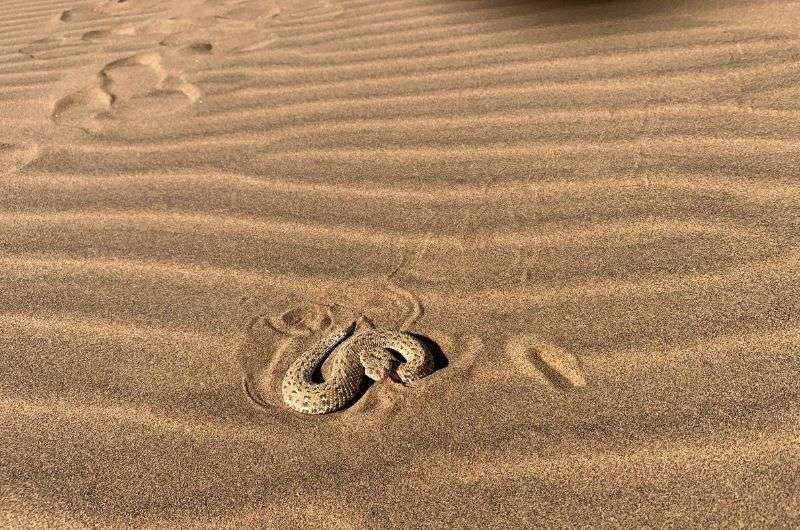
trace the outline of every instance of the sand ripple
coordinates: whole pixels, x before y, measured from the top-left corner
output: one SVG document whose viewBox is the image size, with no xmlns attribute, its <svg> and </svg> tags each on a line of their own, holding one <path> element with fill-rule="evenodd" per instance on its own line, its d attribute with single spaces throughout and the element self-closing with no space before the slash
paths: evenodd
<svg viewBox="0 0 800 530">
<path fill-rule="evenodd" d="M 797 177 L 800 146 L 800 16 L 794 2 L 519 2 L 388 0 L 90 0 L 7 0 L 0 5 L 0 346 L 0 526 L 290 527 L 789 526 L 800 517 L 797 503 L 800 207 Z M 437 345 L 437 371 L 412 390 L 388 383 L 369 386 L 353 407 L 323 418 L 300 417 L 281 405 L 278 386 L 289 361 L 327 328 L 363 314 L 382 327 L 420 333 Z"/>
</svg>

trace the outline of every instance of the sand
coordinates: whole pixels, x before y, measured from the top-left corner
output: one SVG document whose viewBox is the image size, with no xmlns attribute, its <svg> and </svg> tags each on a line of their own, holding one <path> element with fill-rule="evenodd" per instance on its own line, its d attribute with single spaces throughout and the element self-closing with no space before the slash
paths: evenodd
<svg viewBox="0 0 800 530">
<path fill-rule="evenodd" d="M 800 3 L 787 1 L 681 2 L 422 0 L 93 0 L 5 0 L 0 3 L 0 468 L 0 527 L 440 527 L 707 526 L 790 527 L 800 524 L 800 185 Z M 438 370 L 415 387 L 375 383 L 347 410 L 324 416 L 297 415 L 282 404 L 279 384 L 287 366 L 328 329 L 363 315 L 381 327 L 417 332 L 435 349 Z"/>
</svg>

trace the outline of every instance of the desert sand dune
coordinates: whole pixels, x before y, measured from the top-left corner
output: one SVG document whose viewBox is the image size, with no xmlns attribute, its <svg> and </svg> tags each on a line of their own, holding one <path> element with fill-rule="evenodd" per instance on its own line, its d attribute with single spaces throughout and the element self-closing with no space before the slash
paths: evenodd
<svg viewBox="0 0 800 530">
<path fill-rule="evenodd" d="M 793 1 L 673 2 L 486 0 L 7 0 L 0 3 L 0 342 L 0 527 L 427 527 L 702 526 L 793 527 L 800 521 L 800 389 L 797 357 L 800 353 L 800 5 Z M 361 317 L 381 328 L 413 332 L 435 355 L 435 371 L 409 387 L 388 381 L 364 385 L 352 405 L 330 415 L 295 414 L 281 399 L 281 382 L 290 364 L 332 329 Z"/>
</svg>

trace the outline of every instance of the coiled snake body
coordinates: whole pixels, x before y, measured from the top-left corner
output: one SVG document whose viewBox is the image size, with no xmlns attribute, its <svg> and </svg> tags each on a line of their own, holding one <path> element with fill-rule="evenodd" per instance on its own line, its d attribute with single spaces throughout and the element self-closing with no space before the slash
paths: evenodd
<svg viewBox="0 0 800 530">
<path fill-rule="evenodd" d="M 365 375 L 376 381 L 389 377 L 405 384 L 412 384 L 417 380 L 430 374 L 433 370 L 433 357 L 420 340 L 408 333 L 388 330 L 369 329 L 359 333 L 357 322 L 346 327 L 336 329 L 302 354 L 289 367 L 282 382 L 282 396 L 285 403 L 291 408 L 299 412 L 311 414 L 322 414 L 339 410 L 351 402 L 358 392 Z M 314 375 L 331 353 L 335 356 L 329 377 L 324 382 L 314 382 Z M 393 355 L 392 351 L 399 353 L 404 362 Z"/>
</svg>

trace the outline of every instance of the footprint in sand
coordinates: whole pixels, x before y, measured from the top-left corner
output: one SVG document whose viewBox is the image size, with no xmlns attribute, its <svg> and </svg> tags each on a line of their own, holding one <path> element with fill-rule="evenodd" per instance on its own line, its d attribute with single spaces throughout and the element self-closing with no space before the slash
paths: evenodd
<svg viewBox="0 0 800 530">
<path fill-rule="evenodd" d="M 307 305 L 298 305 L 289 309 L 280 315 L 273 317 L 268 317 L 267 322 L 274 330 L 289 337 L 307 337 L 326 329 L 331 325 L 332 317 L 330 307 L 318 304 L 309 304 Z"/>
<path fill-rule="evenodd" d="M 275 34 L 268 30 L 272 20 L 282 11 L 276 3 L 259 0 L 248 0 L 223 4 L 208 1 L 201 4 L 190 13 L 183 13 L 174 20 L 182 23 L 172 28 L 155 28 L 167 34 L 160 40 L 159 45 L 171 48 L 178 53 L 208 53 L 213 49 L 236 53 L 255 51 L 269 47 L 277 38 Z"/>
<path fill-rule="evenodd" d="M 130 27 L 123 27 L 121 28 L 117 28 L 106 30 L 93 30 L 85 32 L 81 37 L 81 40 L 87 42 L 97 42 L 114 39 L 115 41 L 120 37 L 126 37 L 135 36 L 137 33 L 136 28 Z"/>
<path fill-rule="evenodd" d="M 34 41 L 19 49 L 19 53 L 26 55 L 32 59 L 48 59 L 53 55 L 61 52 L 62 46 L 66 42 L 66 38 L 62 37 L 50 37 Z"/>
<path fill-rule="evenodd" d="M 112 96 L 100 86 L 91 86 L 79 90 L 61 98 L 57 101 L 52 112 L 51 117 L 55 123 L 69 125 L 80 125 L 94 119 L 97 115 L 110 109 L 113 102 Z"/>
<path fill-rule="evenodd" d="M 106 41 L 113 45 L 118 45 L 121 40 L 131 40 L 135 42 L 154 46 L 163 45 L 159 41 L 167 35 L 191 29 L 193 25 L 192 21 L 187 19 L 157 17 L 138 24 L 93 30 L 88 31 L 82 34 L 81 39 L 86 42 L 100 43 Z"/>
<path fill-rule="evenodd" d="M 141 110 L 142 105 L 153 106 L 165 106 L 164 111 L 177 105 L 184 105 L 196 102 L 200 96 L 200 90 L 194 85 L 184 81 L 180 75 L 171 73 L 164 67 L 161 54 L 153 52 L 136 55 L 109 63 L 101 70 L 100 75 L 103 81 L 103 87 L 114 99 L 114 105 L 120 108 L 136 99 L 135 110 Z"/>
<path fill-rule="evenodd" d="M 562 390 L 585 387 L 587 385 L 578 360 L 573 354 L 564 349 L 542 340 L 534 335 L 521 334 L 511 337 L 506 344 L 506 352 L 513 360 L 522 372 L 534 377 L 541 379 Z"/>
<path fill-rule="evenodd" d="M 99 72 L 95 85 L 91 85 L 61 98 L 56 103 L 51 117 L 56 123 L 80 126 L 86 129 L 96 129 L 98 119 L 110 120 L 114 119 L 137 120 L 151 119 L 155 115 L 165 115 L 179 112 L 199 100 L 201 96 L 200 90 L 194 85 L 185 81 L 180 74 L 171 73 L 164 65 L 161 54 L 154 51 L 135 55 L 109 63 Z"/>
<path fill-rule="evenodd" d="M 64 43 L 74 46 L 78 44 L 104 46 L 106 42 L 113 46 L 125 38 L 142 49 L 151 46 L 151 50 L 111 62 L 101 69 L 94 80 L 64 96 L 55 103 L 51 117 L 58 124 L 78 127 L 87 132 L 97 132 L 119 120 L 128 121 L 146 120 L 180 112 L 200 100 L 202 90 L 186 80 L 177 68 L 188 61 L 196 62 L 199 56 L 217 53 L 248 53 L 269 47 L 278 38 L 272 29 L 281 14 L 290 17 L 300 14 L 314 16 L 335 11 L 336 5 L 324 0 L 269 0 L 199 0 L 176 4 L 166 4 L 157 0 L 107 0 L 63 11 L 60 18 L 62 24 L 84 23 L 124 14 L 140 16 L 146 19 L 132 25 L 86 29 L 74 43 L 63 35 L 31 44 L 21 51 L 35 57 L 36 53 L 48 53 Z M 165 66 L 165 58 L 172 67 Z"/>
<path fill-rule="evenodd" d="M 137 46 L 152 46 L 153 50 L 110 62 L 97 73 L 96 79 L 59 99 L 54 106 L 52 118 L 56 123 L 79 127 L 88 132 L 96 132 L 118 120 L 131 121 L 144 120 L 180 112 L 198 101 L 202 91 L 183 77 L 177 65 L 217 52 L 250 52 L 270 46 L 276 36 L 266 28 L 281 11 L 279 3 L 260 0 L 243 0 L 227 2 L 204 0 L 178 4 L 164 4 L 155 0 L 123 1 L 110 0 L 64 11 L 60 18 L 63 23 L 81 23 L 122 13 L 146 15 L 152 13 L 152 17 L 137 24 L 118 27 L 90 29 L 82 33 L 78 42 L 103 46 L 104 41 L 114 45 L 122 39 L 133 39 Z M 23 53 L 32 54 L 47 50 L 56 44 L 56 39 L 31 44 Z"/>
<path fill-rule="evenodd" d="M 59 18 L 61 22 L 68 23 L 85 22 L 133 11 L 159 7 L 159 0 L 106 0 L 92 4 L 69 9 L 62 12 Z"/>
<path fill-rule="evenodd" d="M 97 29 L 85 32 L 81 37 L 83 41 L 98 43 L 105 41 L 118 42 L 120 38 L 133 38 L 140 43 L 148 42 L 154 46 L 166 47 L 179 54 L 183 51 L 190 53 L 203 52 L 207 53 L 212 49 L 234 52 L 252 51 L 268 47 L 277 37 L 267 29 L 271 22 L 282 10 L 276 3 L 262 0 L 247 0 L 223 2 L 212 0 L 196 0 L 192 2 L 154 4 L 129 2 L 128 12 L 138 11 L 142 14 L 153 13 L 149 8 L 158 7 L 159 11 L 152 18 L 131 26 Z M 83 22 L 102 17 L 108 17 L 111 12 L 119 12 L 120 8 L 108 3 L 102 3 L 97 5 L 65 11 L 61 18 L 63 22 Z"/>
</svg>

